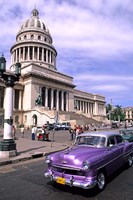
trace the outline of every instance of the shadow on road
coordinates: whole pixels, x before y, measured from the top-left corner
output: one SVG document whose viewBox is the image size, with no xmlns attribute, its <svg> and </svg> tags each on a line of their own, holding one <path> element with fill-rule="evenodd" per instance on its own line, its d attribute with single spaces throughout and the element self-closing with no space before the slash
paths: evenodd
<svg viewBox="0 0 133 200">
<path fill-rule="evenodd" d="M 77 195 L 87 197 L 87 198 L 96 196 L 99 193 L 101 192 L 96 189 L 97 188 L 88 189 L 86 190 L 85 188 L 85 190 L 81 188 L 72 187 L 64 185 L 61 185 L 55 182 L 48 182 L 47 185 L 51 186 L 60 191 L 67 192 L 65 193 L 70 193 L 74 195 Z M 123 173 L 124 170 L 127 170 L 127 167 L 124 166 L 122 167 L 114 173 L 109 177 L 107 177 L 107 184 L 111 183 L 114 179 L 122 173 Z M 105 189 L 106 191 L 106 188 Z"/>
</svg>

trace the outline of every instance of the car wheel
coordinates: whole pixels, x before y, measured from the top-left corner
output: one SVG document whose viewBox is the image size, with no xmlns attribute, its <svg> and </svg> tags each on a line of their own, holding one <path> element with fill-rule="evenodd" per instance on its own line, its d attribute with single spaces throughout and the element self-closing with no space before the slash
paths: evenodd
<svg viewBox="0 0 133 200">
<path fill-rule="evenodd" d="M 102 171 L 100 171 L 97 176 L 97 187 L 99 191 L 105 190 L 104 189 L 106 185 L 106 180 L 105 173 Z"/>
<path fill-rule="evenodd" d="M 131 155 L 130 154 L 127 160 L 127 166 L 130 167 L 133 165 L 133 156 Z"/>
</svg>

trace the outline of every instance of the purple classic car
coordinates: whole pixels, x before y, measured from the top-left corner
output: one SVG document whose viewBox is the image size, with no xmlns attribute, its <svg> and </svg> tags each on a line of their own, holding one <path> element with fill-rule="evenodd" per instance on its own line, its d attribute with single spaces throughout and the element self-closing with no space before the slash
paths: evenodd
<svg viewBox="0 0 133 200">
<path fill-rule="evenodd" d="M 95 187 L 99 190 L 103 190 L 106 185 L 107 177 L 109 176 L 120 167 L 125 164 L 129 167 L 131 167 L 133 163 L 133 143 L 124 142 L 122 137 L 119 133 L 109 132 L 90 132 L 81 134 L 77 137 L 73 146 L 65 150 L 48 155 L 45 160 L 48 165 L 47 173 L 46 171 L 44 174 L 45 177 L 49 177 L 51 181 L 54 181 L 61 184 L 78 187 L 85 189 L 89 189 Z"/>
</svg>

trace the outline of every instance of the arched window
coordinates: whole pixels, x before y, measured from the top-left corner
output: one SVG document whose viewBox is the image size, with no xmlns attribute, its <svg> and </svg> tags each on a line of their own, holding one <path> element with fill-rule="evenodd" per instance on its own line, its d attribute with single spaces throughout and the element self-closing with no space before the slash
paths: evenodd
<svg viewBox="0 0 133 200">
<path fill-rule="evenodd" d="M 41 36 L 39 34 L 38 39 L 39 40 L 41 40 Z"/>
<path fill-rule="evenodd" d="M 37 125 L 37 115 L 35 114 L 32 116 L 33 120 L 33 125 Z"/>
<path fill-rule="evenodd" d="M 32 33 L 31 38 L 32 39 L 34 39 L 34 35 Z"/>
<path fill-rule="evenodd" d="M 27 36 L 25 34 L 24 39 L 27 39 Z"/>
<path fill-rule="evenodd" d="M 18 123 L 19 121 L 19 116 L 17 114 L 15 117 L 15 123 Z"/>
</svg>

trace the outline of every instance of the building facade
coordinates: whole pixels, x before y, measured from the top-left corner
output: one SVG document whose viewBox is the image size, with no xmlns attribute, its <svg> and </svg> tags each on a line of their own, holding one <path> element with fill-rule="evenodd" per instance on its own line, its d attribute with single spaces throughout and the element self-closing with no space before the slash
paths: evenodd
<svg viewBox="0 0 133 200">
<path fill-rule="evenodd" d="M 96 95 L 77 90 L 73 82 L 73 77 L 67 75 L 59 72 L 57 69 L 56 64 L 57 51 L 53 45 L 53 41 L 48 29 L 39 17 L 39 13 L 37 9 L 33 9 L 31 17 L 24 22 L 16 36 L 16 40 L 15 44 L 11 48 L 11 71 L 14 71 L 16 62 L 21 62 L 21 73 L 22 75 L 20 81 L 15 85 L 14 92 L 14 124 L 19 125 L 23 124 L 26 126 L 30 126 L 34 124 L 38 124 L 41 125 L 47 122 L 55 122 L 55 117 L 58 113 L 59 117 L 59 121 L 70 120 L 71 114 L 77 113 L 80 115 L 84 115 L 89 118 L 93 118 L 97 120 L 104 120 L 106 117 L 105 101 L 105 97 L 100 95 Z M 0 118 L 0 123 L 2 123 L 4 108 L 7 102 L 4 102 L 4 84 L 1 80 L 0 85 L 0 107 L 1 111 Z M 37 100 L 41 97 L 41 103 L 36 104 Z"/>
<path fill-rule="evenodd" d="M 123 110 L 125 114 L 125 120 L 127 123 L 128 124 L 133 124 L 133 107 L 124 107 Z"/>
</svg>

